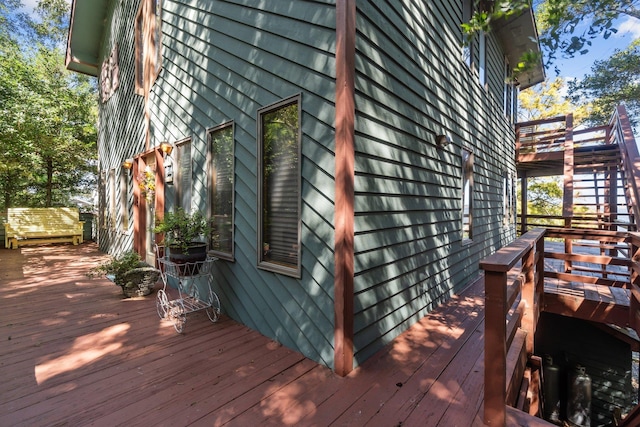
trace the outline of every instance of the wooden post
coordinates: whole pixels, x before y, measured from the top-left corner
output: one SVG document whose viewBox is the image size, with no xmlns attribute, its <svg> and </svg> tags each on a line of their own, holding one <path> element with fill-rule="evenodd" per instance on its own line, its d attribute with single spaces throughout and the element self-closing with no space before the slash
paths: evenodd
<svg viewBox="0 0 640 427">
<path fill-rule="evenodd" d="M 506 322 L 505 322 L 507 294 L 506 286 L 507 276 L 506 272 L 485 271 L 485 368 L 484 420 L 487 425 L 494 426 L 504 426 L 506 422 L 506 357 L 507 353 L 506 344 Z"/>
<path fill-rule="evenodd" d="M 564 160 L 564 179 L 563 202 L 563 210 L 564 224 L 565 228 L 571 228 L 572 224 L 574 195 L 574 155 L 573 132 L 573 117 L 571 113 L 566 116 L 565 127 Z M 565 238 L 565 253 L 572 254 L 572 240 Z M 571 261 L 565 261 L 565 272 L 571 270 Z"/>
<path fill-rule="evenodd" d="M 537 317 L 534 313 L 537 307 L 536 300 L 535 266 L 536 245 L 533 245 L 525 255 L 522 261 L 522 272 L 525 276 L 525 280 L 522 289 L 522 299 L 525 303 L 525 310 L 522 322 L 522 328 L 527 332 L 526 343 L 526 349 L 529 357 L 533 356 L 534 339 Z"/>
<path fill-rule="evenodd" d="M 354 350 L 353 346 L 354 332 L 354 245 L 355 125 L 355 72 L 356 4 L 355 0 L 337 0 L 336 5 L 336 119 L 335 187 L 335 224 L 334 321 L 334 368 L 337 375 L 344 376 L 353 370 Z"/>
<path fill-rule="evenodd" d="M 521 224 L 520 235 L 526 234 L 528 225 L 527 224 L 528 208 L 527 210 L 528 200 L 528 191 L 527 193 L 528 181 L 526 172 L 522 172 L 521 179 Z"/>
</svg>

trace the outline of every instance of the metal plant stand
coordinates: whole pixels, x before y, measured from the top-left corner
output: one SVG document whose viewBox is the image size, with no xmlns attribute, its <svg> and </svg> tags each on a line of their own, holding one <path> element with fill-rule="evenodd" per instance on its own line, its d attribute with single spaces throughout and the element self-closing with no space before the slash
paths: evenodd
<svg viewBox="0 0 640 427">
<path fill-rule="evenodd" d="M 179 333 L 183 332 L 187 318 L 187 314 L 204 309 L 212 323 L 217 321 L 221 312 L 219 299 L 212 287 L 213 282 L 212 267 L 217 258 L 207 258 L 206 260 L 192 263 L 182 263 L 178 264 L 165 257 L 159 257 L 158 261 L 164 287 L 157 292 L 156 308 L 160 318 L 172 321 L 175 329 Z M 168 287 L 177 288 L 178 294 L 178 299 L 170 299 Z"/>
</svg>

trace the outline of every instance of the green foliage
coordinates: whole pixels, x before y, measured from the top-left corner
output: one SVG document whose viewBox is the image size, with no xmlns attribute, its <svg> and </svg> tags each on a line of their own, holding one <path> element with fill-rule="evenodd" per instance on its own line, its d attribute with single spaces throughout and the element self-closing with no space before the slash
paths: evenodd
<svg viewBox="0 0 640 427">
<path fill-rule="evenodd" d="M 531 87 L 519 92 L 518 96 L 519 110 L 519 121 L 529 121 L 559 116 L 564 115 L 573 112 L 574 126 L 580 125 L 588 115 L 592 105 L 583 99 L 575 101 L 584 103 L 581 105 L 573 103 L 564 96 L 567 90 L 567 85 L 562 77 L 558 77 L 552 81 L 547 80 L 539 85 Z"/>
<path fill-rule="evenodd" d="M 562 215 L 562 203 L 563 191 L 558 177 L 544 179 L 531 179 L 528 186 L 528 210 L 530 214 L 537 215 Z"/>
<path fill-rule="evenodd" d="M 86 275 L 91 278 L 95 277 L 108 275 L 112 275 L 114 283 L 120 286 L 124 286 L 124 276 L 127 272 L 145 265 L 142 261 L 138 253 L 133 251 L 129 251 L 118 257 L 113 257 L 107 262 L 93 268 Z"/>
<path fill-rule="evenodd" d="M 192 214 L 188 214 L 183 208 L 178 208 L 176 212 L 164 212 L 164 219 L 156 219 L 156 224 L 153 231 L 156 233 L 165 233 L 164 242 L 165 246 L 170 246 L 179 247 L 183 253 L 188 253 L 188 249 L 190 244 L 197 241 L 203 235 L 209 235 L 210 229 L 208 222 L 202 213 L 197 211 Z"/>
<path fill-rule="evenodd" d="M 592 99 L 593 107 L 588 118 L 589 123 L 593 125 L 607 124 L 617 104 L 624 103 L 627 109 L 632 126 L 637 126 L 640 115 L 640 40 L 635 40 L 626 50 L 618 50 L 608 59 L 595 62 L 591 69 L 591 73 L 585 76 L 583 80 L 569 83 L 569 91 L 573 102 L 580 102 L 585 99 Z"/>
<path fill-rule="evenodd" d="M 548 64 L 554 61 L 558 54 L 571 58 L 578 54 L 583 54 L 589 51 L 593 39 L 601 37 L 607 39 L 618 31 L 613 26 L 614 21 L 622 15 L 640 18 L 640 11 L 635 7 L 636 0 L 544 0 L 537 6 L 536 15 L 539 29 L 541 33 L 540 42 L 547 54 Z"/>
<path fill-rule="evenodd" d="M 90 194 L 95 182 L 96 134 L 97 107 L 95 79 L 68 72 L 64 67 L 64 41 L 69 5 L 63 0 L 42 0 L 36 8 L 41 17 L 37 22 L 18 12 L 20 5 L 18 1 L 11 0 L 0 5 L 0 201 L 5 209 L 12 206 L 53 206 L 68 205 L 73 195 Z"/>
</svg>

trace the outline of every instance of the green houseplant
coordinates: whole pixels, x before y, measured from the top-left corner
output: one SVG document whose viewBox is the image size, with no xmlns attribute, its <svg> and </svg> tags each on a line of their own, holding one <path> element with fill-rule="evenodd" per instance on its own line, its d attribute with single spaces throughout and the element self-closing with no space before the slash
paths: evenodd
<svg viewBox="0 0 640 427">
<path fill-rule="evenodd" d="M 210 227 L 207 220 L 201 212 L 197 211 L 192 214 L 187 213 L 183 208 L 179 208 L 174 212 L 165 212 L 163 219 L 156 219 L 156 224 L 153 231 L 156 233 L 164 233 L 164 244 L 169 250 L 169 254 L 170 258 L 180 257 L 182 255 L 192 255 L 182 262 L 200 261 L 206 259 L 206 243 L 199 240 L 202 236 L 207 236 L 210 232 Z"/>
<path fill-rule="evenodd" d="M 108 261 L 91 269 L 86 275 L 90 277 L 104 276 L 122 288 L 124 296 L 128 298 L 136 296 L 144 296 L 151 293 L 159 277 L 160 271 L 150 266 L 142 261 L 138 253 L 133 251 L 128 251 L 117 257 L 113 257 Z"/>
</svg>

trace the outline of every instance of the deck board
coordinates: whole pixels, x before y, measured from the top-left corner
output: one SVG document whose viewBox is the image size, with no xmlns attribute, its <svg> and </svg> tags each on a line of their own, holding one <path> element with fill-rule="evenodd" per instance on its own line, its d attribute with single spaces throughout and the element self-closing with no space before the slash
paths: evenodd
<svg viewBox="0 0 640 427">
<path fill-rule="evenodd" d="M 0 425 L 25 426 L 74 425 L 111 426 L 115 425 L 148 426 L 345 425 L 482 425 L 484 300 L 481 280 L 428 315 L 345 378 L 226 317 L 213 325 L 203 312 L 189 314 L 184 334 L 176 334 L 171 324 L 158 318 L 155 308 L 155 294 L 145 298 L 123 299 L 120 289 L 105 279 L 89 279 L 84 275 L 90 267 L 107 258 L 91 242 L 80 245 L 31 246 L 17 250 L 0 250 L 0 340 L 0 375 L 3 379 L 0 403 Z"/>
</svg>

